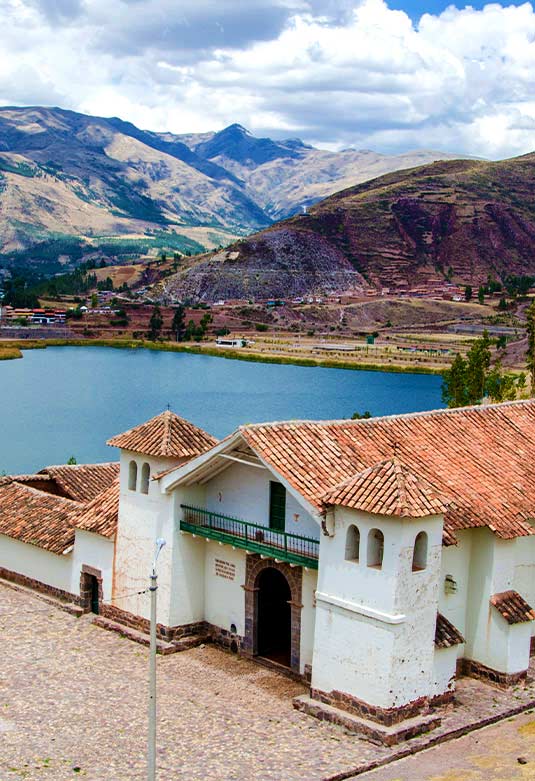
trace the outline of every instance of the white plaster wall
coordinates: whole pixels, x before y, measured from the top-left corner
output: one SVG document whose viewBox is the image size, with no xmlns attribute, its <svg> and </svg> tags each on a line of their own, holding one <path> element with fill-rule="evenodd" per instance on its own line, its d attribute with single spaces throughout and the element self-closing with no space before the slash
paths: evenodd
<svg viewBox="0 0 535 781">
<path fill-rule="evenodd" d="M 518 540 L 502 540 L 496 537 L 487 529 L 478 529 L 473 531 L 473 548 L 471 564 L 466 634 L 466 656 L 491 668 L 506 673 L 519 672 L 527 668 L 529 659 L 529 640 L 532 629 L 530 623 L 510 626 L 490 603 L 491 595 L 514 588 L 517 571 Z"/>
<path fill-rule="evenodd" d="M 419 520 L 390 518 L 336 508 L 333 538 L 321 537 L 312 686 L 328 691 L 338 689 L 381 707 L 399 706 L 431 692 L 434 660 L 434 637 L 438 600 L 442 546 L 442 516 L 434 516 Z M 382 570 L 367 567 L 367 538 L 371 529 L 380 529 L 384 535 L 384 553 Z M 420 530 L 428 533 L 428 555 L 426 570 L 412 573 L 412 558 L 415 539 Z M 345 561 L 346 534 L 351 523 L 359 528 L 361 537 L 360 562 Z"/>
<path fill-rule="evenodd" d="M 206 509 L 253 523 L 269 527 L 269 511 L 270 481 L 278 482 L 277 477 L 268 470 L 234 463 L 206 484 Z M 318 524 L 287 489 L 286 494 L 286 532 L 318 539 L 320 531 Z"/>
<path fill-rule="evenodd" d="M 242 587 L 245 583 L 246 561 L 246 554 L 244 550 L 235 549 L 227 545 L 220 545 L 216 542 L 207 540 L 203 543 L 205 555 L 204 569 L 205 575 L 204 587 L 205 591 L 205 618 L 211 624 L 229 631 L 231 624 L 235 624 L 238 635 L 243 636 L 245 632 L 244 618 L 245 614 L 245 593 Z M 229 565 L 235 576 L 231 579 L 218 575 L 216 571 L 216 560 Z"/>
<path fill-rule="evenodd" d="M 440 695 L 455 688 L 455 680 L 457 656 L 456 646 L 448 648 L 435 648 L 433 668 L 433 675 L 431 687 L 431 696 Z"/>
<path fill-rule="evenodd" d="M 515 542 L 516 554 L 516 561 L 514 577 L 514 587 L 516 591 L 524 597 L 531 607 L 535 607 L 535 534 L 534 536 L 517 538 Z M 531 635 L 535 635 L 535 621 L 530 623 L 530 629 Z"/>
<path fill-rule="evenodd" d="M 158 622 L 169 625 L 173 590 L 172 574 L 174 558 L 174 548 L 177 541 L 177 531 L 175 526 L 172 496 L 161 493 L 159 482 L 150 480 L 148 495 L 142 494 L 139 490 L 142 464 L 146 461 L 151 465 L 151 476 L 168 468 L 175 462 L 168 459 L 157 459 L 121 450 L 119 522 L 117 532 L 112 599 L 117 607 L 145 618 L 150 617 L 150 601 L 148 593 L 136 594 L 147 589 L 154 555 L 155 541 L 158 537 L 163 537 L 167 543 L 160 555 L 158 563 Z M 138 491 L 128 490 L 128 464 L 133 458 L 138 462 Z"/>
<path fill-rule="evenodd" d="M 57 555 L 39 547 L 22 542 L 0 534 L 0 566 L 48 585 L 70 593 L 79 594 L 79 588 L 73 592 L 71 588 L 71 573 L 73 558 L 72 553 L 65 555 Z"/>
<path fill-rule="evenodd" d="M 168 573 L 170 587 L 169 594 L 169 625 L 174 626 L 205 620 L 205 598 L 204 579 L 205 557 L 205 538 L 195 537 L 188 533 L 179 532 L 179 524 L 182 514 L 181 504 L 203 506 L 205 499 L 204 486 L 192 486 L 175 489 L 171 495 L 172 519 L 170 536 L 172 543 L 167 550 L 167 555 L 171 554 Z"/>
<path fill-rule="evenodd" d="M 311 665 L 313 661 L 314 637 L 316 609 L 315 604 L 315 593 L 317 586 L 317 571 L 303 569 L 302 590 L 302 601 L 303 607 L 301 611 L 301 631 L 300 654 L 300 672 L 304 674 L 304 669 L 307 664 Z"/>
<path fill-rule="evenodd" d="M 88 565 L 101 571 L 103 580 L 103 599 L 109 601 L 112 596 L 113 564 L 114 556 L 114 541 L 103 536 L 86 531 L 77 529 L 75 533 L 75 543 L 73 552 L 72 575 L 70 592 L 76 594 L 80 594 L 80 581 L 82 565 Z"/>
<path fill-rule="evenodd" d="M 488 630 L 487 636 L 490 649 L 492 663 L 487 665 L 504 673 L 516 673 L 527 669 L 529 662 L 529 658 L 531 627 L 527 622 L 519 624 L 509 625 L 496 609 L 491 608 L 489 613 Z"/>
<path fill-rule="evenodd" d="M 351 694 L 368 703 L 386 708 L 392 706 L 392 699 L 389 695 L 390 667 L 386 660 L 392 657 L 396 628 L 363 616 L 358 616 L 341 608 L 318 601 L 316 606 L 315 627 L 315 639 L 312 668 L 312 687 L 328 692 L 336 690 Z"/>
<path fill-rule="evenodd" d="M 470 570 L 474 530 L 470 529 L 456 532 L 459 545 L 443 547 L 440 581 L 439 586 L 439 610 L 466 638 L 468 603 L 474 596 L 470 591 L 469 585 L 470 579 Z M 457 591 L 453 593 L 446 593 L 445 584 L 446 575 L 451 575 L 457 585 Z M 461 644 L 456 647 L 456 653 L 459 658 L 463 657 L 465 652 L 465 645 Z"/>
</svg>

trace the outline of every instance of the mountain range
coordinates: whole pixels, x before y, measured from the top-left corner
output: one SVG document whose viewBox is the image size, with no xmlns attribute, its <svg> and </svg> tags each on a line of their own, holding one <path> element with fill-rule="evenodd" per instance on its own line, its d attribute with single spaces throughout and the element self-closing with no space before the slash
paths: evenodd
<svg viewBox="0 0 535 781">
<path fill-rule="evenodd" d="M 164 299 L 172 300 L 188 298 L 206 300 L 278 297 L 370 288 L 397 293 L 418 286 L 443 285 L 445 281 L 476 285 L 486 282 L 489 277 L 503 281 L 509 276 L 535 276 L 535 153 L 497 162 L 474 160 L 441 161 L 389 174 L 344 190 L 321 201 L 304 214 L 295 216 L 241 240 L 227 248 L 195 260 L 191 267 L 165 280 L 161 292 Z"/>
<path fill-rule="evenodd" d="M 395 157 L 350 149 L 339 152 L 320 151 L 296 139 L 280 141 L 255 137 L 239 125 L 232 125 L 219 132 L 181 135 L 141 130 L 122 119 L 94 117 L 56 108 L 32 107 L 5 107 L 0 109 L 0 261 L 40 263 L 45 260 L 72 263 L 94 252 L 104 256 L 138 255 L 161 247 L 194 253 L 227 244 L 235 239 L 271 225 L 276 220 L 295 214 L 334 192 L 390 171 L 452 156 L 422 149 Z"/>
</svg>

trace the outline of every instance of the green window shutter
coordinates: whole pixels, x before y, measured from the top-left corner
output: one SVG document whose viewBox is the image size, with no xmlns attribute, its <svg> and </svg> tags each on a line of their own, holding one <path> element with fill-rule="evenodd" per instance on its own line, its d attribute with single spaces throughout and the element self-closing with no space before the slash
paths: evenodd
<svg viewBox="0 0 535 781">
<path fill-rule="evenodd" d="M 269 527 L 274 530 L 285 531 L 286 489 L 282 484 L 271 481 L 270 484 L 270 502 Z"/>
</svg>

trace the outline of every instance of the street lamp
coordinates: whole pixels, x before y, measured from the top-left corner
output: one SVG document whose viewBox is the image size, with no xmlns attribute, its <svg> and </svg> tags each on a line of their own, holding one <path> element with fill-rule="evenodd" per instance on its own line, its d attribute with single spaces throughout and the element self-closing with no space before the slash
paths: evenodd
<svg viewBox="0 0 535 781">
<path fill-rule="evenodd" d="M 150 579 L 150 584 L 149 589 L 151 597 L 150 614 L 150 641 L 149 664 L 149 702 L 148 725 L 148 770 L 147 775 L 148 781 L 155 781 L 156 777 L 156 649 L 157 597 L 157 579 L 156 566 L 158 557 L 166 542 L 163 538 L 157 538 L 155 545 L 155 552 Z"/>
</svg>

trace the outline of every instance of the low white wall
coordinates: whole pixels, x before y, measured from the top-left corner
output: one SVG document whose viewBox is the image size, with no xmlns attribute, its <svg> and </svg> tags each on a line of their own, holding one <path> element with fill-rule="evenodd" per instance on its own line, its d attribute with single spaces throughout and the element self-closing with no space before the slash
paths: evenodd
<svg viewBox="0 0 535 781">
<path fill-rule="evenodd" d="M 0 534 L 0 566 L 53 587 L 70 593 L 79 594 L 79 588 L 73 592 L 71 588 L 71 573 L 73 558 L 72 553 L 65 555 L 57 555 L 39 547 L 22 542 Z"/>
<path fill-rule="evenodd" d="M 205 603 L 205 619 L 210 623 L 225 630 L 230 631 L 231 624 L 235 624 L 237 633 L 242 637 L 245 632 L 244 618 L 245 614 L 245 593 L 242 586 L 245 582 L 246 564 L 246 554 L 244 550 L 233 550 L 231 546 L 221 545 L 214 541 L 204 541 L 205 558 L 204 565 L 205 579 L 204 583 Z"/>
<path fill-rule="evenodd" d="M 75 546 L 72 554 L 73 558 L 71 578 L 71 592 L 78 595 L 80 591 L 80 578 L 83 565 L 90 566 L 101 571 L 103 580 L 103 599 L 108 601 L 112 598 L 114 546 L 114 541 L 97 534 L 77 529 L 75 535 Z"/>
<path fill-rule="evenodd" d="M 278 482 L 278 478 L 268 470 L 239 464 L 233 464 L 206 484 L 206 510 L 232 516 L 249 522 L 269 527 L 270 481 Z M 286 532 L 319 539 L 319 525 L 287 489 L 286 494 Z"/>
</svg>

